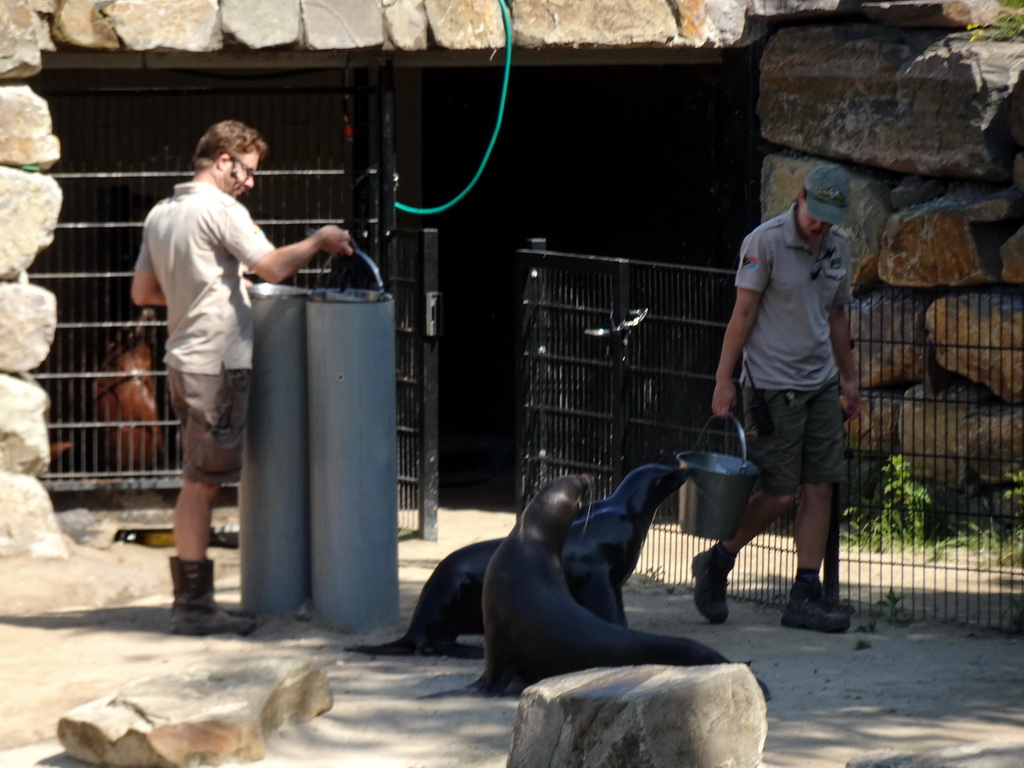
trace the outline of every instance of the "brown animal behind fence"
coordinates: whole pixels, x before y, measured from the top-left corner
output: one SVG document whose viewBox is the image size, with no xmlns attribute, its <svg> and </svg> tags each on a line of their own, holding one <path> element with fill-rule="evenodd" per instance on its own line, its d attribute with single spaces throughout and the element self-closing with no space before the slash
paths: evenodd
<svg viewBox="0 0 1024 768">
<path fill-rule="evenodd" d="M 112 376 L 103 376 L 94 380 L 93 389 L 97 420 L 114 425 L 100 429 L 100 446 L 104 464 L 110 470 L 143 470 L 153 468 L 163 449 L 163 435 L 160 427 L 152 424 L 158 417 L 154 377 L 145 373 L 153 370 L 153 327 L 147 324 L 155 320 L 154 310 L 147 308 L 141 311 L 137 323 L 124 329 L 118 340 L 110 344 L 110 351 L 101 365 L 101 370 L 113 372 Z"/>
</svg>

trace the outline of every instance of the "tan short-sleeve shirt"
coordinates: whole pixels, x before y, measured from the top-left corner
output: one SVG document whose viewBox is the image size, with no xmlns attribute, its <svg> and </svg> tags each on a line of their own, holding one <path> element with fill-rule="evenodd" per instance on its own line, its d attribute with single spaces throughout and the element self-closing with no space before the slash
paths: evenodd
<svg viewBox="0 0 1024 768">
<path fill-rule="evenodd" d="M 831 344 L 829 316 L 833 308 L 847 305 L 852 300 L 849 251 L 845 233 L 834 227 L 824 234 L 819 253 L 813 253 L 799 235 L 795 221 L 795 205 L 785 212 L 763 223 L 749 234 L 742 244 L 735 286 L 762 293 L 757 315 L 744 347 L 744 363 L 740 379 L 761 389 L 790 389 L 808 391 L 816 389 L 838 373 Z"/>
<path fill-rule="evenodd" d="M 232 369 L 250 368 L 252 355 L 252 310 L 242 277 L 242 267 L 252 267 L 274 248 L 241 203 L 212 185 L 204 182 L 187 182 L 175 186 L 173 195 L 157 204 L 145 219 L 142 242 L 135 269 L 154 273 L 167 299 L 168 313 L 168 339 L 164 363 L 187 373 L 218 374 L 223 368 Z"/>
</svg>

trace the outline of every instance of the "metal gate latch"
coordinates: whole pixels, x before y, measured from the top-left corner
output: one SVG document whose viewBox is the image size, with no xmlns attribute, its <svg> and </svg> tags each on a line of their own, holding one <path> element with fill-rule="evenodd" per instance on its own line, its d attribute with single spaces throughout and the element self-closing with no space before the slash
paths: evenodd
<svg viewBox="0 0 1024 768">
<path fill-rule="evenodd" d="M 649 311 L 648 307 L 640 309 L 631 309 L 628 311 L 629 319 L 624 320 L 613 328 L 589 328 L 584 330 L 585 334 L 590 336 L 601 337 L 624 331 L 632 328 L 636 326 L 645 319 Z M 614 316 L 610 312 L 610 318 L 614 323 Z"/>
</svg>

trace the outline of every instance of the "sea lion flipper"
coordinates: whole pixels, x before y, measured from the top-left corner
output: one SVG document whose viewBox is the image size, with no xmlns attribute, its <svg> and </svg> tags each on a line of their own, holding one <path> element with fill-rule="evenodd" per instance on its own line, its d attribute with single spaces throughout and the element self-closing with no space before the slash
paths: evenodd
<svg viewBox="0 0 1024 768">
<path fill-rule="evenodd" d="M 347 647 L 344 650 L 372 655 L 390 655 L 394 656 L 405 655 L 417 655 L 418 650 L 416 642 L 409 635 L 405 635 L 391 642 L 379 645 L 362 645 Z"/>
</svg>

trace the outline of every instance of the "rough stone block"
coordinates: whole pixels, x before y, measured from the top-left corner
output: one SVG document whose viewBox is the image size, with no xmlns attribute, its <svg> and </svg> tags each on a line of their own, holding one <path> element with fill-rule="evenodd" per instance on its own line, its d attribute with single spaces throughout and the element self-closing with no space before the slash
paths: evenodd
<svg viewBox="0 0 1024 768">
<path fill-rule="evenodd" d="M 1024 337 L 1024 296 L 1006 289 L 994 289 L 989 291 L 977 291 L 938 299 L 927 309 L 926 322 L 928 331 L 935 343 L 938 361 L 942 367 L 983 385 L 1007 403 L 1024 403 L 1024 348 L 1021 341 Z"/>
<path fill-rule="evenodd" d="M 520 701 L 507 768 L 697 768 L 754 768 L 759 765 L 767 733 L 766 704 L 756 678 L 744 664 L 728 664 L 696 667 L 669 667 L 656 665 L 595 669 L 551 678 L 526 689 Z"/>
<path fill-rule="evenodd" d="M 60 186 L 51 177 L 41 174 L 0 167 L 0 209 L 5 213 L 0 218 L 0 280 L 10 280 L 29 267 L 40 252 L 51 244 L 63 200 Z"/>
<path fill-rule="evenodd" d="M 32 477 L 0 470 L 0 556 L 6 557 L 24 554 L 40 559 L 55 559 L 66 560 L 69 556 L 49 495 L 39 481 Z"/>
<path fill-rule="evenodd" d="M 12 86 L 0 87 L 0 165 L 18 166 L 27 165 L 36 165 L 45 170 L 51 167 L 60 157 L 60 143 L 52 131 L 52 123 L 48 103 L 36 94 L 27 86 Z"/>
<path fill-rule="evenodd" d="M 846 160 L 901 173 L 1000 182 L 1010 181 L 1013 158 L 1018 149 L 1006 118 L 1011 90 L 1024 63 L 1024 43 L 971 43 L 965 36 L 927 30 L 908 30 L 865 24 L 794 27 L 780 30 L 767 45 L 761 63 L 761 94 L 757 105 L 764 139 L 810 154 Z"/>
<path fill-rule="evenodd" d="M 41 55 L 36 24 L 36 15 L 25 3 L 18 0 L 0 0 L 0 78 L 25 78 L 38 73 L 41 68 Z"/>
<path fill-rule="evenodd" d="M 47 428 L 47 415 L 50 403 L 47 393 L 34 382 L 21 377 L 0 374 L 0 470 L 38 476 L 45 472 L 50 462 L 50 453 Z"/>
<path fill-rule="evenodd" d="M 103 13 L 113 21 L 117 33 L 128 49 L 137 51 L 162 50 L 205 52 L 218 50 L 223 46 L 218 0 L 116 0 L 103 8 Z"/>
<path fill-rule="evenodd" d="M 924 375 L 925 313 L 929 305 L 928 298 L 887 287 L 856 298 L 848 310 L 852 338 L 857 340 L 856 351 L 861 388 L 877 387 L 895 384 L 910 384 L 922 381 Z"/>
<path fill-rule="evenodd" d="M 869 20 L 885 25 L 927 28 L 945 28 L 963 30 L 970 26 L 986 26 L 994 24 L 1001 8 L 998 0 L 900 0 L 896 2 L 863 2 L 862 10 Z"/>
<path fill-rule="evenodd" d="M 325 673 L 295 659 L 247 659 L 222 661 L 174 674 L 131 682 L 115 695 L 82 705 L 60 719 L 56 733 L 70 756 L 89 763 L 127 767 L 216 765 L 226 762 L 251 762 L 264 758 L 266 736 L 286 724 L 307 721 L 331 708 L 333 704 Z"/>
<path fill-rule="evenodd" d="M 57 314 L 56 296 L 49 290 L 34 285 L 18 283 L 0 283 L 0 371 L 15 373 L 30 371 L 38 367 L 47 357 L 55 337 Z"/>
</svg>

